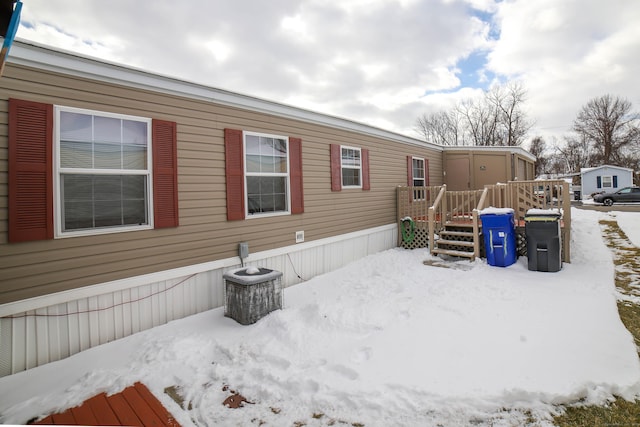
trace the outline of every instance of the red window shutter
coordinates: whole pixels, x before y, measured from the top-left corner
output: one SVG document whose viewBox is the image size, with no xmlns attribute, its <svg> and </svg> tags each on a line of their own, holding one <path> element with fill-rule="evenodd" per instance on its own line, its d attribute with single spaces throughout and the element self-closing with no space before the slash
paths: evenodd
<svg viewBox="0 0 640 427">
<path fill-rule="evenodd" d="M 370 190 L 370 183 L 369 160 L 369 150 L 365 149 L 361 149 L 362 172 L 362 190 Z"/>
<path fill-rule="evenodd" d="M 409 186 L 413 186 L 413 157 L 411 156 L 407 156 L 407 185 Z"/>
<path fill-rule="evenodd" d="M 152 124 L 153 175 L 154 201 L 154 228 L 177 227 L 179 223 L 177 179 L 177 136 L 176 123 L 153 119 Z"/>
<path fill-rule="evenodd" d="M 425 176 L 425 186 L 429 186 L 429 160 L 425 158 L 424 160 L 425 168 L 424 174 Z"/>
<path fill-rule="evenodd" d="M 9 223 L 8 238 L 9 242 L 17 242 L 53 239 L 53 188 L 52 179 L 53 105 L 13 99 L 9 99 L 9 137 L 8 170 L 9 174 L 8 203 Z"/>
<path fill-rule="evenodd" d="M 330 144 L 330 157 L 331 179 L 331 191 L 341 191 L 342 187 L 341 160 L 341 149 L 340 145 L 336 144 Z"/>
<path fill-rule="evenodd" d="M 225 129 L 225 150 L 226 184 L 227 218 L 229 221 L 236 220 L 243 220 L 245 217 L 245 207 L 244 174 L 243 134 L 241 130 L 229 129 Z"/>
<path fill-rule="evenodd" d="M 298 138 L 289 137 L 289 152 L 290 174 L 291 207 L 291 214 L 299 214 L 304 212 L 303 182 L 302 169 L 302 140 Z"/>
</svg>

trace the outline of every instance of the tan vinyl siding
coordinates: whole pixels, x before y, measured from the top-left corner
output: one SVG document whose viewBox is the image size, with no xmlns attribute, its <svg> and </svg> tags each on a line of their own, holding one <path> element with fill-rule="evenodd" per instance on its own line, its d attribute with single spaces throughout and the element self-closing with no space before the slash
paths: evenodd
<svg viewBox="0 0 640 427">
<path fill-rule="evenodd" d="M 8 302 L 133 276 L 236 256 L 238 242 L 248 241 L 251 253 L 294 244 L 296 230 L 304 230 L 306 242 L 396 222 L 395 186 L 407 184 L 406 155 L 428 158 L 430 185 L 442 184 L 442 153 L 437 150 L 327 126 L 190 99 L 79 78 L 8 64 L 0 83 L 0 234 L 0 303 Z M 178 191 L 180 227 L 11 244 L 7 244 L 7 167 L 8 101 L 10 97 L 46 103 L 174 121 L 177 123 L 178 155 Z M 304 197 L 304 214 L 231 221 L 226 220 L 224 128 L 230 128 L 302 138 Z M 329 147 L 331 143 L 370 149 L 371 191 L 349 189 L 338 192 L 331 192 Z"/>
</svg>

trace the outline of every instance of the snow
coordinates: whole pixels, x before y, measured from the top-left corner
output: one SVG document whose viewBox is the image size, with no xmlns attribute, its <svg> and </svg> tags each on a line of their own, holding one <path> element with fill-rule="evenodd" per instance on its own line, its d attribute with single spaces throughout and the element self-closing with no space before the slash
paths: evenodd
<svg viewBox="0 0 640 427">
<path fill-rule="evenodd" d="M 505 208 L 487 207 L 489 208 L 482 209 L 479 213 L 479 215 L 503 215 L 514 214 L 514 210 L 511 208 Z"/>
<path fill-rule="evenodd" d="M 561 213 L 560 209 L 552 208 L 554 209 L 537 209 L 534 208 L 527 210 L 526 215 L 529 216 L 561 216 Z"/>
<path fill-rule="evenodd" d="M 621 322 L 617 313 L 612 256 L 602 241 L 598 220 L 604 213 L 573 209 L 572 261 L 556 273 L 528 272 L 526 257 L 505 268 L 490 267 L 485 260 L 450 262 L 447 268 L 425 265 L 424 260 L 434 260 L 426 250 L 393 249 L 374 255 L 285 290 L 285 307 L 248 327 L 224 317 L 221 307 L 82 352 L 69 358 L 0 379 L 0 423 L 23 423 L 31 418 L 71 407 L 100 392 L 115 393 L 137 381 L 143 381 L 183 425 L 252 425 L 262 421 L 269 425 L 291 425 L 299 420 L 307 425 L 327 425 L 329 419 L 375 426 L 412 425 L 522 425 L 526 420 L 525 410 L 547 423 L 557 404 L 579 401 L 602 404 L 614 394 L 630 399 L 640 395 L 640 366 L 633 338 Z M 238 391 L 252 403 L 236 410 L 221 406 L 229 394 L 224 385 Z M 184 411 L 162 391 L 169 386 L 176 386 L 194 409 Z M 618 214 L 625 230 L 639 231 L 637 221 Z"/>
<path fill-rule="evenodd" d="M 620 227 L 625 233 L 629 239 L 635 246 L 640 248 L 640 212 L 621 212 L 617 211 L 612 214 L 614 214 Z"/>
</svg>

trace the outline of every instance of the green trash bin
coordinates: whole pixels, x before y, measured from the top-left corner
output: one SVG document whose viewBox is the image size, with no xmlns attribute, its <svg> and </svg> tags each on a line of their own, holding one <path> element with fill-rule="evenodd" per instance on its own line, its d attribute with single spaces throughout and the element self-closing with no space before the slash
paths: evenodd
<svg viewBox="0 0 640 427">
<path fill-rule="evenodd" d="M 561 227 L 560 225 L 561 213 L 557 210 L 530 209 L 525 216 L 525 232 L 527 243 L 528 269 L 531 271 L 556 272 L 562 268 L 561 249 L 562 245 L 561 238 Z"/>
</svg>

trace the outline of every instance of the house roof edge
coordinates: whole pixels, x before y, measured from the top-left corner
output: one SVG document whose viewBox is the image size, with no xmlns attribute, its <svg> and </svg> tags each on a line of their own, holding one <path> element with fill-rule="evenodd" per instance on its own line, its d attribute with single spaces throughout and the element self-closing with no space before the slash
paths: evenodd
<svg viewBox="0 0 640 427">
<path fill-rule="evenodd" d="M 313 123 L 356 132 L 413 145 L 429 148 L 441 152 L 444 147 L 405 135 L 349 119 L 331 115 L 214 87 L 121 64 L 64 50 L 22 39 L 16 39 L 7 62 L 24 66 L 131 87 L 211 102 Z"/>
</svg>

